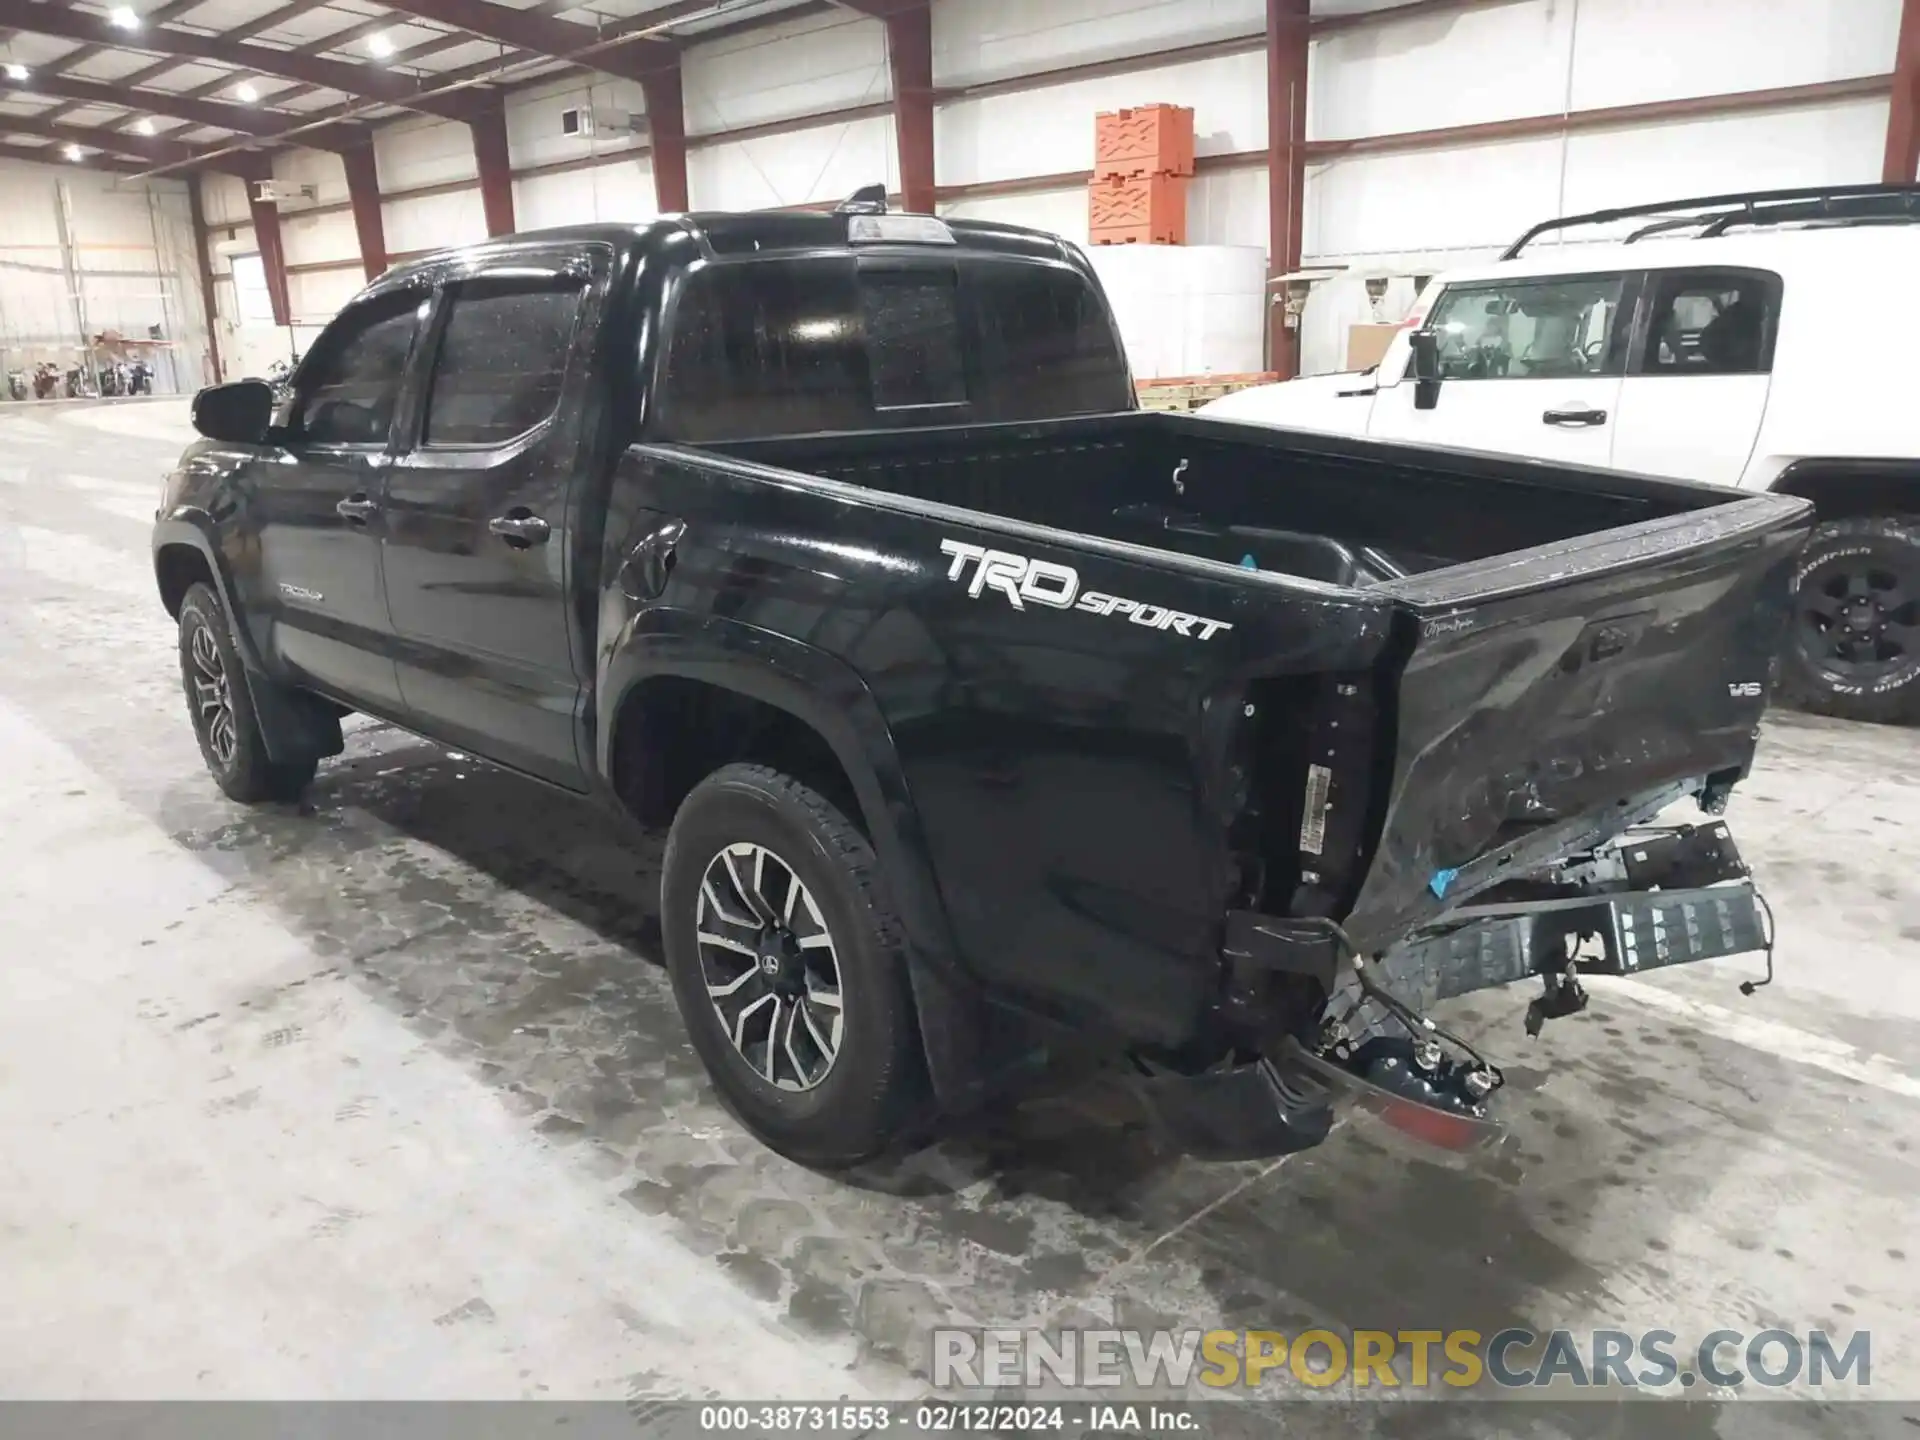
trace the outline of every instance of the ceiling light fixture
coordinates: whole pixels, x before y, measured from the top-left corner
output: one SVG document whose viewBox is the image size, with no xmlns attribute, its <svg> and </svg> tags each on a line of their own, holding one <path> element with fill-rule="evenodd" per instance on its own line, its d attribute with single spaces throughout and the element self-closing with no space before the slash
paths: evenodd
<svg viewBox="0 0 1920 1440">
<path fill-rule="evenodd" d="M 5 65 L 5 74 L 10 81 L 19 82 L 26 82 L 30 77 L 30 71 L 27 66 L 16 62 L 10 62 Z"/>
<path fill-rule="evenodd" d="M 259 93 L 253 82 L 243 81 L 236 87 L 235 94 L 238 99 L 245 103 L 255 103 L 259 97 Z"/>
<path fill-rule="evenodd" d="M 65 148 L 65 155 L 71 161 L 77 162 L 83 159 L 85 153 L 79 145 L 70 143 Z"/>
<path fill-rule="evenodd" d="M 113 26 L 125 30 L 138 30 L 141 25 L 140 17 L 134 9 L 125 5 L 119 5 L 110 10 L 108 16 L 109 21 Z"/>
<path fill-rule="evenodd" d="M 152 137 L 155 133 L 155 127 L 152 118 L 142 117 L 136 122 L 135 129 L 140 135 Z"/>
<path fill-rule="evenodd" d="M 376 33 L 368 38 L 368 48 L 371 54 L 377 58 L 385 58 L 391 55 L 394 49 L 393 43 L 389 37 L 383 33 Z"/>
</svg>

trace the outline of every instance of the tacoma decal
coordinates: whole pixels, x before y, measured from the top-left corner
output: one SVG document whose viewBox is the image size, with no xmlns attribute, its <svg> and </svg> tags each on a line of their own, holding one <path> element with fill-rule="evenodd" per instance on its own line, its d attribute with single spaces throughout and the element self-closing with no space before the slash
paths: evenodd
<svg viewBox="0 0 1920 1440">
<path fill-rule="evenodd" d="M 1204 641 L 1233 627 L 1230 623 L 1081 588 L 1078 573 L 1072 567 L 950 539 L 942 539 L 941 552 L 951 558 L 948 579 L 966 584 L 969 596 L 977 599 L 990 589 L 1004 596 L 1015 610 L 1025 610 L 1028 603 L 1054 609 L 1074 609 L 1098 615 L 1126 617 L 1131 623 Z M 970 579 L 965 578 L 969 565 L 974 566 Z"/>
</svg>

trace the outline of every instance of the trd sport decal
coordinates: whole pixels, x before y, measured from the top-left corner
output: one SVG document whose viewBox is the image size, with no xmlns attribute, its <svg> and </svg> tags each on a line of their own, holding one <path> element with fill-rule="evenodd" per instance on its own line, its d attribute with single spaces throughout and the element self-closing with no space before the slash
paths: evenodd
<svg viewBox="0 0 1920 1440">
<path fill-rule="evenodd" d="M 1071 567 L 944 538 L 940 550 L 951 558 L 949 580 L 966 583 L 969 596 L 979 598 L 987 589 L 1003 594 L 1015 610 L 1024 610 L 1027 603 L 1058 609 L 1076 609 L 1097 615 L 1124 616 L 1132 623 L 1205 641 L 1217 633 L 1233 629 L 1232 624 L 1090 590 L 1081 592 L 1078 573 Z M 965 576 L 969 565 L 974 566 L 970 581 Z"/>
</svg>

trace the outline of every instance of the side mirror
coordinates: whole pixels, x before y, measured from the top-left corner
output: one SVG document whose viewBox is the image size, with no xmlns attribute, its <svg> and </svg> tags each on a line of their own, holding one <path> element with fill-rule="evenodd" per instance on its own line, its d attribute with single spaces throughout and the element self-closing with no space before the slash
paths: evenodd
<svg viewBox="0 0 1920 1440">
<path fill-rule="evenodd" d="M 191 413 L 192 425 L 202 436 L 219 441 L 238 444 L 260 444 L 266 439 L 271 425 L 275 401 L 273 389 L 265 382 L 253 378 L 200 389 L 193 400 Z"/>
<path fill-rule="evenodd" d="M 1438 332 L 1425 327 L 1409 334 L 1410 358 L 1409 372 L 1415 382 L 1414 408 L 1418 410 L 1431 410 L 1437 406 L 1441 382 Z"/>
</svg>

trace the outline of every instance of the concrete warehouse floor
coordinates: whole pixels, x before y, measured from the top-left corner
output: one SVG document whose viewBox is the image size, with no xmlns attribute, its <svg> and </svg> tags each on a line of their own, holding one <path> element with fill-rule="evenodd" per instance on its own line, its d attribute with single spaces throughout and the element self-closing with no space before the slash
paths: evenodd
<svg viewBox="0 0 1920 1440">
<path fill-rule="evenodd" d="M 392 730 L 357 721 L 346 756 L 323 767 L 307 813 L 229 805 L 204 773 L 183 711 L 172 630 L 153 592 L 147 532 L 161 477 L 187 435 L 181 403 L 11 408 L 0 419 L 0 917 L 0 1394 L 10 1397 L 885 1396 L 915 1393 L 932 1323 L 1414 1328 L 1589 1327 L 1873 1330 L 1873 1393 L 1920 1398 L 1920 873 L 1920 734 L 1778 716 L 1730 817 L 1780 919 L 1780 983 L 1745 1000 L 1733 988 L 1758 965 L 1731 962 L 1601 987 L 1592 1011 L 1527 1042 L 1518 1016 L 1532 990 L 1470 999 L 1452 1015 L 1509 1064 L 1514 1135 L 1503 1153 L 1468 1171 L 1409 1161 L 1355 1129 L 1286 1163 L 1205 1167 L 1157 1154 L 1127 1107 L 1102 1091 L 1031 1105 L 857 1185 L 796 1169 L 747 1140 L 709 1095 L 653 958 L 646 866 L 591 811 Z M 1671 1406 L 1671 1434 L 1715 1434 L 1713 1416 Z"/>
</svg>

